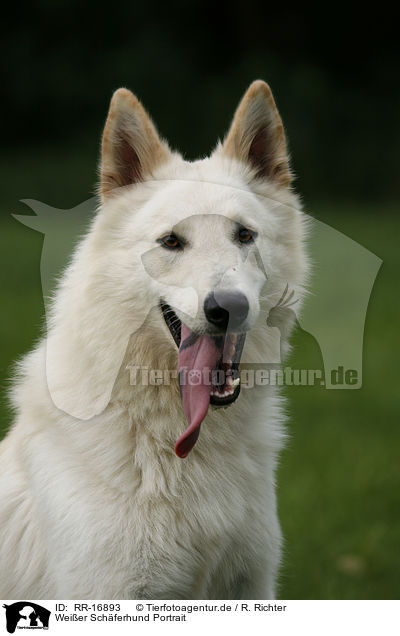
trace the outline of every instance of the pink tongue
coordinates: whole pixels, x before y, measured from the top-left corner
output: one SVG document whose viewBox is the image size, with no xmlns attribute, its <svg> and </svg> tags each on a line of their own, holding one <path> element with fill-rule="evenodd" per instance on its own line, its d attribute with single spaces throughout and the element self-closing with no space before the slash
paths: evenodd
<svg viewBox="0 0 400 636">
<path fill-rule="evenodd" d="M 189 426 L 176 442 L 175 451 L 180 458 L 185 458 L 194 446 L 198 438 L 201 424 L 207 413 L 210 401 L 211 384 L 209 378 L 212 370 L 216 368 L 217 362 L 221 354 L 213 340 L 208 335 L 196 336 L 187 326 L 182 323 L 181 332 L 181 343 L 178 355 L 178 366 L 181 388 L 181 396 L 183 407 Z"/>
</svg>

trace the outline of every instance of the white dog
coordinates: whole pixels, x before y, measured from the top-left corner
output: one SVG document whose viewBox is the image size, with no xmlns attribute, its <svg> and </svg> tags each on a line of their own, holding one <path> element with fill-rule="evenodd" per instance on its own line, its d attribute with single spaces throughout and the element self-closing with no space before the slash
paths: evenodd
<svg viewBox="0 0 400 636">
<path fill-rule="evenodd" d="M 272 331 L 265 320 L 288 286 L 300 300 L 307 267 L 304 251 L 305 221 L 296 195 L 292 192 L 284 132 L 270 89 L 263 81 L 255 81 L 243 97 L 226 138 L 207 159 L 187 163 L 162 140 L 139 101 L 127 89 L 119 89 L 113 97 L 103 137 L 101 173 L 101 205 L 87 235 L 81 241 L 56 291 L 46 337 L 23 361 L 12 393 L 17 420 L 0 447 L 0 594 L 1 598 L 192 599 L 274 598 L 281 551 L 281 535 L 276 508 L 274 472 L 284 437 L 282 399 L 272 385 L 240 389 L 240 360 L 264 365 L 272 358 Z M 151 374 L 154 381 L 143 381 L 143 367 Z"/>
</svg>

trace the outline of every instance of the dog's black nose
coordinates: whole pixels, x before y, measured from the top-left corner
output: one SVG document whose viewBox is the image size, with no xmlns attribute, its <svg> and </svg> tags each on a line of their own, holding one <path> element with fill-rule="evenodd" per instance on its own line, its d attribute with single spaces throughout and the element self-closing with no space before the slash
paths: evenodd
<svg viewBox="0 0 400 636">
<path fill-rule="evenodd" d="M 234 330 L 240 327 L 248 315 L 249 305 L 247 298 L 241 291 L 221 291 L 215 292 L 210 292 L 205 299 L 204 304 L 204 312 L 208 321 L 222 330 L 226 330 L 229 326 L 229 330 Z"/>
</svg>

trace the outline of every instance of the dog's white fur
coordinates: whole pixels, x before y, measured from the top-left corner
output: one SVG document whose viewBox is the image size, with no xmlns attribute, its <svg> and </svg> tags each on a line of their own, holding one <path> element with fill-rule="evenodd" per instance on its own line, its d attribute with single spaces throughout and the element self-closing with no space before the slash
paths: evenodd
<svg viewBox="0 0 400 636">
<path fill-rule="evenodd" d="M 251 362 L 268 362 L 271 344 L 265 320 L 287 282 L 300 298 L 305 275 L 304 220 L 297 198 L 291 191 L 283 129 L 268 86 L 260 81 L 253 83 L 240 104 L 228 136 L 209 159 L 188 163 L 161 141 L 139 102 L 123 88 L 114 95 L 103 141 L 102 204 L 90 229 L 79 245 L 55 295 L 47 336 L 23 361 L 13 392 L 17 420 L 0 447 L 0 594 L 2 598 L 162 599 L 273 598 L 281 551 L 281 533 L 277 517 L 274 472 L 284 437 L 282 399 L 272 387 L 260 386 L 245 390 L 228 410 L 209 410 L 196 445 L 183 461 L 174 454 L 174 443 L 186 426 L 177 381 L 161 386 L 132 386 L 126 367 L 131 364 L 157 369 L 177 368 L 177 350 L 158 307 L 160 297 L 189 317 L 191 329 L 204 330 L 200 311 L 205 294 L 220 283 L 243 290 L 250 300 L 248 332 L 243 358 Z M 149 268 L 143 256 L 155 248 L 157 239 L 186 218 L 193 248 L 178 266 L 161 246 Z M 268 281 L 253 258 L 242 259 L 226 228 L 226 219 L 237 220 L 258 232 L 257 247 L 263 259 Z"/>
</svg>

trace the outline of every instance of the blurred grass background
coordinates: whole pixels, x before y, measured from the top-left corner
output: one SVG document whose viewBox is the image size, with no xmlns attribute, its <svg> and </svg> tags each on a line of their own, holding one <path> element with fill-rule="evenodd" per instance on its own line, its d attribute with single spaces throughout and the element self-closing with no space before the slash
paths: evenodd
<svg viewBox="0 0 400 636">
<path fill-rule="evenodd" d="M 298 189 L 303 195 L 307 211 L 365 246 L 384 260 L 371 295 L 365 330 L 363 388 L 356 391 L 330 391 L 315 387 L 289 387 L 285 390 L 290 399 L 290 440 L 283 454 L 278 477 L 280 515 L 286 543 L 280 598 L 398 598 L 400 565 L 399 376 L 396 354 L 400 345 L 398 281 L 399 260 L 398 173 L 400 119 L 395 22 L 381 17 L 377 8 L 371 14 L 338 4 L 328 17 L 326 7 L 270 8 L 256 0 L 225 6 L 196 1 L 188 5 L 175 0 L 167 5 L 128 5 L 105 12 L 75 1 L 54 0 L 12 5 L 4 19 L 2 70 L 2 144 L 0 150 L 0 274 L 1 278 L 0 347 L 0 431 L 4 432 L 11 420 L 5 396 L 13 361 L 29 349 L 40 333 L 44 317 L 40 272 L 42 235 L 18 223 L 11 215 L 30 213 L 20 199 L 37 199 L 55 207 L 69 209 L 93 195 L 101 130 L 112 91 L 122 84 L 134 90 L 147 106 L 163 135 L 189 158 L 205 155 L 224 133 L 240 96 L 250 81 L 260 76 L 271 84 L 288 132 Z M 304 332 L 296 332 L 290 365 L 304 367 Z M 310 358 L 309 368 L 317 368 Z"/>
</svg>

